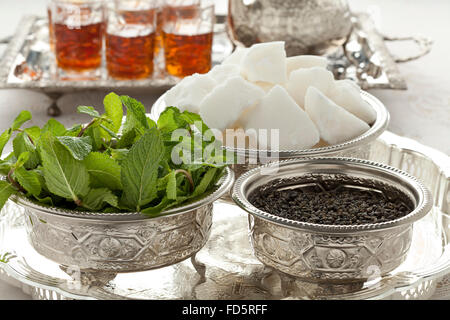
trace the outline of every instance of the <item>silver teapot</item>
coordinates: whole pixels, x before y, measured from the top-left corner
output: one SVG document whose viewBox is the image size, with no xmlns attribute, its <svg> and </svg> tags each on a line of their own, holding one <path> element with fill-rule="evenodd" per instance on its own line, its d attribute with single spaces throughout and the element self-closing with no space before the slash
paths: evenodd
<svg viewBox="0 0 450 320">
<path fill-rule="evenodd" d="M 228 17 L 227 26 L 229 35 L 235 45 L 248 47 L 255 43 L 282 40 L 286 42 L 286 50 L 288 56 L 304 54 L 324 54 L 344 43 L 352 30 L 351 14 L 346 0 L 229 0 Z"/>
</svg>

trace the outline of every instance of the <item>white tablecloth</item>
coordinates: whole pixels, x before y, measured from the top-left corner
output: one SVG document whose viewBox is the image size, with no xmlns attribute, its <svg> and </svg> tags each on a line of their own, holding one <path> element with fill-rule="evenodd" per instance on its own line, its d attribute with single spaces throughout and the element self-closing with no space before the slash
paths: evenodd
<svg viewBox="0 0 450 320">
<path fill-rule="evenodd" d="M 421 34 L 434 40 L 433 48 L 430 54 L 418 60 L 399 65 L 400 71 L 407 81 L 408 91 L 382 90 L 371 90 L 387 107 L 391 115 L 390 131 L 416 140 L 450 155 L 450 60 L 448 56 L 450 49 L 449 33 L 450 27 L 450 1 L 446 0 L 375 0 L 349 0 L 352 9 L 356 11 L 370 11 L 381 31 L 388 35 L 412 35 Z M 51 100 L 43 94 L 24 90 L 0 90 L 0 132 L 6 129 L 21 109 L 29 109 L 33 114 L 32 125 L 41 125 L 48 120 L 46 110 Z M 13 33 L 21 16 L 25 14 L 45 14 L 45 0 L 0 0 L 0 39 Z M 63 113 L 59 120 L 67 125 L 88 119 L 76 113 L 76 105 L 90 105 L 101 107 L 105 92 L 90 91 L 79 93 L 68 93 L 58 101 Z M 0 299 L 25 299 L 29 297 L 16 288 L 0 281 Z M 149 108 L 162 91 L 148 89 L 148 93 L 128 93 L 140 100 Z M 406 44 L 391 49 L 396 53 L 401 54 L 409 53 L 415 48 Z M 223 13 L 226 7 L 225 0 L 218 0 L 218 11 Z M 0 47 L 0 54 L 4 48 Z"/>
</svg>

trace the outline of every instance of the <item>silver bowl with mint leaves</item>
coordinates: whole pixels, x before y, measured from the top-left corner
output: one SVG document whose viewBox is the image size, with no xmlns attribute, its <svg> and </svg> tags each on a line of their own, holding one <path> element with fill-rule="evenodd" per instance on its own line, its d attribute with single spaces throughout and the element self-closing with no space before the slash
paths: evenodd
<svg viewBox="0 0 450 320">
<path fill-rule="evenodd" d="M 150 218 L 138 212 L 122 213 L 110 213 L 67 210 L 55 207 L 46 207 L 23 196 L 17 196 L 13 199 L 21 206 L 26 217 L 27 233 L 32 246 L 43 256 L 64 266 L 69 267 L 75 266 L 83 270 L 114 272 L 133 272 L 154 269 L 174 264 L 193 256 L 204 246 L 209 237 L 212 221 L 213 202 L 225 194 L 230 188 L 234 181 L 234 173 L 227 167 L 225 173 L 211 191 L 188 203 L 166 210 L 159 216 Z"/>
<path fill-rule="evenodd" d="M 212 220 L 213 202 L 224 195 L 234 183 L 234 173 L 228 168 L 211 160 L 197 159 L 195 163 L 188 159 L 177 162 L 172 155 L 175 142 L 170 139 L 173 130 L 183 130 L 189 134 L 182 139 L 194 139 L 189 133 L 194 120 L 198 120 L 196 115 L 182 117 L 177 109 L 167 110 L 167 121 L 158 126 L 145 115 L 145 107 L 135 99 L 110 93 L 104 98 L 105 113 L 101 115 L 92 106 L 79 106 L 77 111 L 91 116 L 91 122 L 67 129 L 53 118 L 41 128 L 35 127 L 20 129 L 21 125 L 31 119 L 31 113 L 23 110 L 10 127 L 1 135 L 0 144 L 1 150 L 9 139 L 13 138 L 13 152 L 0 161 L 0 172 L 5 176 L 0 182 L 0 209 L 9 198 L 15 201 L 23 210 L 27 224 L 27 234 L 32 245 L 38 253 L 60 264 L 62 268 L 76 268 L 85 272 L 96 271 L 113 273 L 149 270 L 173 264 L 190 257 L 195 261 L 194 256 L 204 245 L 209 237 Z M 123 122 L 123 105 L 127 110 L 126 118 Z M 201 152 L 206 145 L 195 145 Z"/>
</svg>

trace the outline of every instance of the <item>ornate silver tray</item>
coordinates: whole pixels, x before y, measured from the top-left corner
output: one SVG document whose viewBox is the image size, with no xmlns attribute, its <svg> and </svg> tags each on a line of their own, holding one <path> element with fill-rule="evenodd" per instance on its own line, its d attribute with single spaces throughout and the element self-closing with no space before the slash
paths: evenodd
<svg viewBox="0 0 450 320">
<path fill-rule="evenodd" d="M 15 203 L 9 202 L 0 215 L 0 246 L 2 255 L 9 251 L 9 263 L 0 263 L 2 278 L 20 287 L 36 299 L 411 299 L 450 298 L 450 191 L 450 158 L 442 153 L 408 139 L 386 132 L 375 143 L 375 151 L 369 159 L 387 164 L 405 171 L 419 178 L 432 192 L 434 199 L 434 207 L 426 217 L 415 223 L 411 248 L 406 261 L 386 276 L 380 278 L 375 272 L 367 282 L 354 286 L 313 284 L 290 279 L 264 266 L 253 256 L 248 237 L 248 227 L 247 214 L 232 203 L 220 202 L 214 203 L 213 224 L 210 239 L 205 246 L 197 255 L 197 267 L 204 265 L 206 278 L 202 278 L 189 261 L 184 261 L 172 266 L 150 271 L 133 273 L 121 273 L 108 278 L 93 274 L 89 280 L 69 276 L 77 273 L 66 272 L 59 265 L 45 258 L 32 249 L 26 238 L 24 217 Z"/>
<path fill-rule="evenodd" d="M 152 78 L 134 81 L 116 80 L 108 78 L 104 62 L 101 68 L 101 76 L 95 80 L 63 80 L 59 79 L 53 54 L 50 49 L 48 41 L 48 23 L 47 18 L 35 16 L 24 16 L 20 22 L 14 35 L 8 38 L 0 40 L 0 43 L 8 43 L 0 63 L 0 88 L 20 88 L 36 90 L 44 92 L 54 101 L 53 105 L 49 109 L 49 114 L 55 116 L 59 114 L 56 101 L 63 93 L 76 90 L 99 89 L 133 89 L 138 90 L 154 88 L 159 89 L 167 88 L 177 83 L 179 79 L 166 75 L 163 70 L 162 61 L 155 61 L 155 72 Z M 337 79 L 348 78 L 355 80 L 363 89 L 374 88 L 406 89 L 406 84 L 399 72 L 396 63 L 402 61 L 391 56 L 384 43 L 386 39 L 378 33 L 370 17 L 364 14 L 354 14 L 353 29 L 345 45 L 327 55 L 329 66 Z M 233 45 L 227 35 L 224 16 L 216 16 L 217 23 L 214 28 L 214 38 L 212 55 L 213 65 L 219 63 L 232 52 Z M 431 44 L 427 44 L 427 50 L 424 54 L 428 52 Z"/>
</svg>

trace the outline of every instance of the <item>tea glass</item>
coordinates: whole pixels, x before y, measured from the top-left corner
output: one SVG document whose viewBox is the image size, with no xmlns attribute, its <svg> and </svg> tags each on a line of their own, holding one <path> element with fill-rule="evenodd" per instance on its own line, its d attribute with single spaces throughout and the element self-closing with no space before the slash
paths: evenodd
<svg viewBox="0 0 450 320">
<path fill-rule="evenodd" d="M 130 79 L 142 79 L 151 76 L 153 72 L 153 62 L 156 22 L 156 9 L 154 1 L 142 0 L 134 0 L 132 1 L 116 1 L 115 8 L 108 8 L 108 18 L 106 30 L 106 64 L 109 76 L 115 79 L 127 80 Z"/>
<path fill-rule="evenodd" d="M 61 78 L 79 78 L 97 78 L 100 74 L 100 68 L 102 57 L 102 50 L 104 23 L 104 0 L 86 0 L 82 1 L 70 0 L 52 0 L 48 7 L 52 30 L 50 37 L 53 37 L 56 60 L 57 65 L 59 69 Z"/>
<path fill-rule="evenodd" d="M 197 1 L 166 1 L 166 5 L 162 8 L 163 22 L 162 29 L 164 49 L 165 65 L 166 72 L 172 76 L 183 77 L 191 75 L 195 73 L 207 73 L 211 68 L 211 57 L 215 17 L 214 10 L 214 4 L 208 1 L 201 2 Z"/>
</svg>

